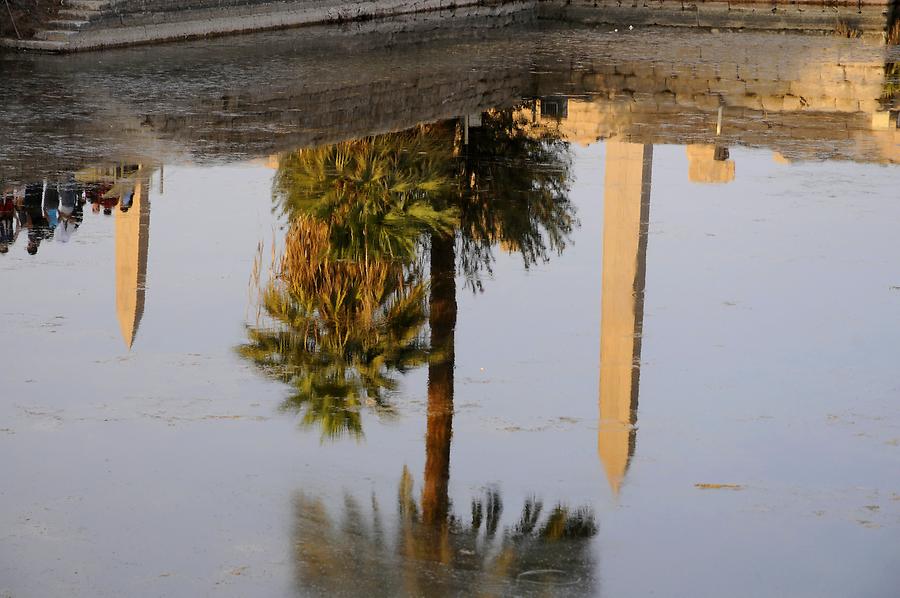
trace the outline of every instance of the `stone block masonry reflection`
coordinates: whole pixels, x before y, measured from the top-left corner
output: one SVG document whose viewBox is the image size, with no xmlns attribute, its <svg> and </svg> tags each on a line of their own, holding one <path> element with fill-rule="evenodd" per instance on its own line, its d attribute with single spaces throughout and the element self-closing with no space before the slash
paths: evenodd
<svg viewBox="0 0 900 598">
<path fill-rule="evenodd" d="M 897 106 L 885 97 L 896 87 L 897 67 L 885 49 L 857 40 L 750 33 L 727 35 L 676 35 L 672 32 L 634 33 L 628 45 L 586 27 L 565 40 L 549 38 L 547 50 L 535 52 L 533 32 L 525 31 L 507 46 L 487 48 L 475 40 L 466 56 L 436 45 L 381 54 L 369 64 L 318 38 L 318 47 L 295 50 L 289 37 L 272 45 L 154 50 L 161 56 L 144 65 L 141 51 L 110 53 L 99 72 L 88 55 L 70 57 L 62 70 L 59 57 L 35 56 L 16 60 L 8 71 L 6 103 L 0 109 L 0 128 L 10 133 L 0 139 L 0 179 L 21 181 L 44 177 L 49 170 L 70 171 L 97 161 L 157 162 L 186 154 L 198 161 L 246 160 L 306 146 L 339 141 L 514 104 L 524 98 L 538 98 L 522 114 L 532 127 L 582 145 L 613 138 L 639 143 L 767 148 L 792 161 L 823 158 L 882 163 L 900 163 L 900 140 L 896 126 Z M 710 150 L 691 149 L 691 180 L 724 181 L 732 176 L 730 163 L 706 159 Z M 140 86 L 124 87 L 116 102 L 101 102 L 94 89 L 114 86 L 119 72 L 141 72 Z M 218 80 L 221 61 L 232 63 L 229 78 L 213 91 L 203 81 Z M 299 76 L 309 63 L 330 75 L 317 78 Z M 67 134 L 65 148 L 46 143 L 48 135 Z M 376 52 L 377 40 L 357 40 L 364 52 Z M 25 83 L 28 69 L 54 74 Z M 721 134 L 715 135 L 717 111 L 722 108 Z M 578 57 L 565 72 L 554 65 Z M 58 89 L 71 90 L 71 97 L 59 97 Z M 407 41 L 421 43 L 426 39 L 414 34 Z M 93 122 L 77 114 L 98 114 Z M 22 101 L 34 94 L 41 102 Z"/>
<path fill-rule="evenodd" d="M 611 141 L 606 143 L 606 167 L 604 187 L 604 207 L 600 352 L 600 415 L 598 449 L 611 489 L 618 494 L 635 447 L 635 428 L 638 398 L 646 255 L 653 148 L 649 145 Z"/>
<path fill-rule="evenodd" d="M 129 349 L 132 347 L 143 315 L 145 301 L 150 217 L 150 205 L 147 180 L 135 179 L 133 195 L 133 206 L 129 212 L 116 212 L 116 311 L 123 340 Z"/>
</svg>

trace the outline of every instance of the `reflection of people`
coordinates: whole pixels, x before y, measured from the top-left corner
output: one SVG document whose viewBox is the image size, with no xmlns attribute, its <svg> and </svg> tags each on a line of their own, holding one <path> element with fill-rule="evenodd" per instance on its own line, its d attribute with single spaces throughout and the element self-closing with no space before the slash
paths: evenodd
<svg viewBox="0 0 900 598">
<path fill-rule="evenodd" d="M 59 218 L 56 233 L 56 239 L 60 242 L 64 243 L 69 241 L 72 235 L 78 228 L 80 221 L 76 212 L 78 207 L 77 188 L 74 178 L 70 175 L 69 179 L 60 185 L 59 208 Z"/>
<path fill-rule="evenodd" d="M 41 182 L 26 185 L 23 203 L 19 213 L 21 225 L 28 230 L 28 243 L 26 249 L 31 256 L 36 254 L 42 240 L 51 236 L 50 223 L 45 213 L 43 204 L 44 186 Z"/>
<path fill-rule="evenodd" d="M 0 253 L 4 254 L 8 252 L 8 248 L 15 240 L 18 232 L 15 220 L 15 199 L 13 189 L 6 189 L 0 196 Z"/>
<path fill-rule="evenodd" d="M 102 208 L 104 215 L 109 216 L 112 214 L 112 209 L 116 206 L 118 202 L 118 198 L 114 197 L 105 197 L 100 200 L 100 205 Z"/>
<path fill-rule="evenodd" d="M 45 180 L 45 185 L 43 205 L 44 214 L 48 221 L 51 237 L 58 223 L 60 199 L 59 186 L 55 183 L 47 183 Z"/>
<path fill-rule="evenodd" d="M 124 213 L 129 210 L 133 202 L 134 193 L 134 189 L 131 189 L 123 194 L 122 199 L 120 206 L 120 210 Z"/>
<path fill-rule="evenodd" d="M 106 195 L 112 188 L 112 184 L 95 183 L 86 190 L 87 199 L 92 205 L 92 213 L 98 213 L 102 210 L 105 215 L 111 215 L 112 209 L 119 200 L 115 197 L 106 197 Z"/>
</svg>

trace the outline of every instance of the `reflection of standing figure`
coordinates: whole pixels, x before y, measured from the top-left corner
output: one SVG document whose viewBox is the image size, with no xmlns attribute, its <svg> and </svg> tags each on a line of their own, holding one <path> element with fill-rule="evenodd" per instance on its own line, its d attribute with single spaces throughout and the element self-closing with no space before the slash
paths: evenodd
<svg viewBox="0 0 900 598">
<path fill-rule="evenodd" d="M 49 225 L 49 236 L 52 236 L 58 224 L 58 211 L 60 203 L 60 197 L 59 188 L 56 183 L 45 183 L 44 202 L 43 201 L 44 214 L 48 221 Z"/>
<path fill-rule="evenodd" d="M 120 210 L 123 212 L 127 212 L 132 205 L 135 191 L 132 189 L 124 193 L 121 199 Z"/>
<path fill-rule="evenodd" d="M 112 185 L 103 183 L 93 183 L 86 190 L 87 199 L 92 205 L 92 213 L 98 213 L 103 209 L 104 214 L 111 215 L 111 208 L 116 204 L 117 199 L 113 197 L 111 205 L 109 199 L 104 198 L 105 194 L 112 189 Z"/>
<path fill-rule="evenodd" d="M 113 208 L 117 205 L 118 201 L 117 197 L 106 195 L 100 199 L 99 204 L 102 208 L 103 214 L 107 216 L 111 216 Z"/>
<path fill-rule="evenodd" d="M 0 196 L 0 253 L 7 253 L 9 245 L 13 243 L 17 235 L 15 221 L 15 211 L 14 196 L 11 191 Z"/>
<path fill-rule="evenodd" d="M 56 236 L 57 240 L 64 243 L 69 241 L 72 235 L 78 228 L 80 221 L 77 219 L 76 210 L 78 206 L 77 187 L 73 176 L 70 175 L 67 181 L 61 184 L 60 188 L 59 213 L 59 220 L 56 232 Z"/>
<path fill-rule="evenodd" d="M 35 255 L 42 240 L 50 237 L 50 224 L 44 211 L 43 202 L 43 195 L 44 187 L 42 183 L 33 183 L 26 185 L 23 204 L 20 212 L 20 222 L 28 230 L 28 243 L 26 249 L 29 254 Z"/>
</svg>

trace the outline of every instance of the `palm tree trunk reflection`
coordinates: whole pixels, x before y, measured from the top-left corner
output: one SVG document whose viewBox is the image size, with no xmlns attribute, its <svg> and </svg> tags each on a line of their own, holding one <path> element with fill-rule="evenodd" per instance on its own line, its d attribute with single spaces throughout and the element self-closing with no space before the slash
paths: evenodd
<svg viewBox="0 0 900 598">
<path fill-rule="evenodd" d="M 430 309 L 429 320 L 431 331 L 431 347 L 435 353 L 428 366 L 428 394 L 426 448 L 426 460 L 422 501 L 423 521 L 429 525 L 446 520 L 449 507 L 448 488 L 453 410 L 455 348 L 454 334 L 457 312 L 455 281 L 455 250 L 453 237 L 432 235 Z"/>
</svg>

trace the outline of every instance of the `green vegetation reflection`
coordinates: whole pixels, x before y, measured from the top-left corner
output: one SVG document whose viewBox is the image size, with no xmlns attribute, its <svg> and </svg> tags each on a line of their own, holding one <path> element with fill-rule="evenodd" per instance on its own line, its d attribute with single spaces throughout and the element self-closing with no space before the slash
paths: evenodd
<svg viewBox="0 0 900 598">
<path fill-rule="evenodd" d="M 248 328 L 249 343 L 241 347 L 242 354 L 277 378 L 293 386 L 294 392 L 283 406 L 303 412 L 302 424 L 321 427 L 323 438 L 362 435 L 360 408 L 367 404 L 386 416 L 393 412 L 384 395 L 397 387 L 392 374 L 422 365 L 427 360 L 427 344 L 424 340 L 427 289 L 418 255 L 425 233 L 450 235 L 457 221 L 452 209 L 435 209 L 435 195 L 445 193 L 451 182 L 442 169 L 450 157 L 429 141 L 427 129 L 381 136 L 293 152 L 283 158 L 276 176 L 274 196 L 290 222 L 283 254 L 274 275 L 259 295 L 268 323 Z"/>
<path fill-rule="evenodd" d="M 442 363 L 452 385 L 453 341 L 456 313 L 454 277 L 458 269 L 474 289 L 483 289 L 483 275 L 490 275 L 494 246 L 521 255 L 526 269 L 563 251 L 577 221 L 574 208 L 568 199 L 569 148 L 557 139 L 535 139 L 526 134 L 524 122 L 516 122 L 513 109 L 485 113 L 477 129 L 456 120 L 289 153 L 281 157 L 272 192 L 275 207 L 289 221 L 283 255 L 273 261 L 273 275 L 259 291 L 262 319 L 248 328 L 248 341 L 239 351 L 264 371 L 295 389 L 283 408 L 300 411 L 302 425 L 320 428 L 323 439 L 362 435 L 361 410 L 366 407 L 387 418 L 394 413 L 389 398 L 398 385 L 396 375 L 426 364 Z"/>
</svg>

